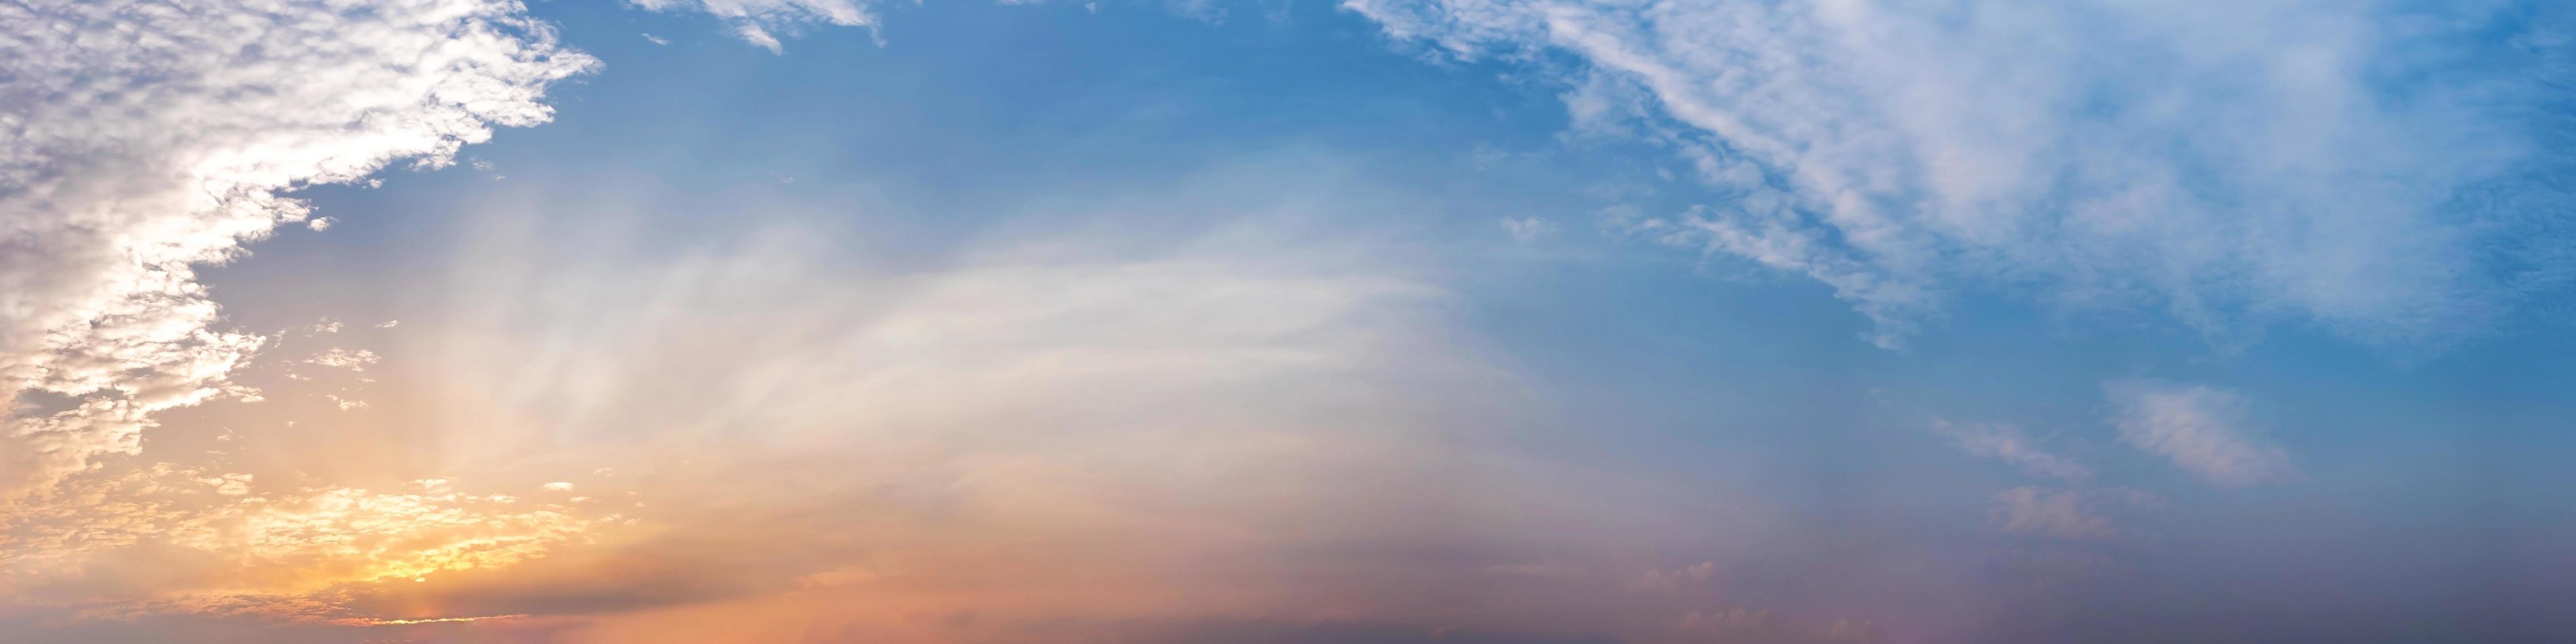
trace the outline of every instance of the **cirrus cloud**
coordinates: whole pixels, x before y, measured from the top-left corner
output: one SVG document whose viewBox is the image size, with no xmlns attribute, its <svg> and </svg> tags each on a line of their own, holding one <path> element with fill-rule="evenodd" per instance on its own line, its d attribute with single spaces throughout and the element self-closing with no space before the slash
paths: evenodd
<svg viewBox="0 0 2576 644">
<path fill-rule="evenodd" d="M 775 32 L 793 30 L 815 23 L 860 27 L 874 26 L 877 21 L 868 0 L 628 0 L 634 6 L 653 11 L 696 11 L 708 13 L 724 21 L 744 40 L 775 53 L 783 51 Z M 659 45 L 668 44 L 667 40 L 646 33 L 645 38 Z"/>
<path fill-rule="evenodd" d="M 1720 199 L 1678 214 L 1613 222 L 1656 239 L 1816 278 L 1877 323 L 1869 340 L 1895 347 L 1959 289 L 2005 289 L 2079 310 L 2153 307 L 2225 344 L 2276 320 L 2305 321 L 2371 342 L 2436 342 L 2494 323 L 2523 292 L 2563 282 L 2570 273 L 2563 216 L 2569 195 L 2553 181 L 2527 179 L 2569 163 L 2550 141 L 2565 135 L 2555 115 L 2569 99 L 2564 11 L 2510 0 L 2399 7 L 2339 2 L 1884 2 L 1346 0 L 1400 41 L 1427 43 L 1451 56 L 1579 60 L 1568 103 L 1580 121 L 1640 120 L 1631 130 L 1680 151 Z"/>
</svg>

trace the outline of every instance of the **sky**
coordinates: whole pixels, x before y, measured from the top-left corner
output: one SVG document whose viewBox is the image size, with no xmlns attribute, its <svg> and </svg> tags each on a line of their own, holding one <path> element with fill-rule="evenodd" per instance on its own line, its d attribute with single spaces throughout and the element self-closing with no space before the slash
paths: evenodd
<svg viewBox="0 0 2576 644">
<path fill-rule="evenodd" d="M 0 641 L 32 642 L 1905 644 L 2566 641 L 2576 619 L 2576 303 L 2576 4 L 2513 0 L 1241 0 L 31 0 L 0 5 Z"/>
</svg>

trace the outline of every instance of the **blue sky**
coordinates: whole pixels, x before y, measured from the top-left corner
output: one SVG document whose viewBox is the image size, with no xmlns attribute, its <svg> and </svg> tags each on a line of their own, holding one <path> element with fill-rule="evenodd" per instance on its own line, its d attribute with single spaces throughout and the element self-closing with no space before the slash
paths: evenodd
<svg viewBox="0 0 2576 644">
<path fill-rule="evenodd" d="M 144 2 L 0 12 L 26 61 L 7 68 L 10 227 L 0 239 L 1 353 L 16 404 L 1 474 L 0 632 L 14 641 L 499 641 L 2280 642 L 2551 641 L 2576 625 L 2548 608 L 2576 588 L 2576 450 L 2566 145 L 2576 61 L 2569 12 L 2544 3 L 1648 2 L 853 3 L 831 0 L 453 3 L 300 3 L 267 15 L 228 3 L 173 3 L 196 15 L 247 15 L 264 48 L 153 58 L 150 40 L 220 41 Z M 380 71 L 313 63 L 367 43 L 392 43 Z M 410 43 L 444 43 L 477 65 L 405 67 Z"/>
</svg>

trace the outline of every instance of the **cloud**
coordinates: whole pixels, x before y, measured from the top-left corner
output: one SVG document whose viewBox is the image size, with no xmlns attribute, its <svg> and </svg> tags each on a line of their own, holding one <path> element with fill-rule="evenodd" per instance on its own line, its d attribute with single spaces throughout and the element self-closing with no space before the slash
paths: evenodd
<svg viewBox="0 0 2576 644">
<path fill-rule="evenodd" d="M 2575 47 L 2559 36 L 2570 21 L 2560 4 L 2498 0 L 2401 9 L 2371 3 L 1877 2 L 1346 0 L 1344 6 L 1377 20 L 1388 35 L 1453 56 L 1580 60 L 1567 103 L 1589 130 L 1626 129 L 1674 149 L 1720 197 L 1716 202 L 1635 222 L 1653 238 L 1813 277 L 1878 323 L 1869 339 L 1892 347 L 1959 289 L 2005 289 L 2079 311 L 2154 307 L 2220 341 L 2246 336 L 2272 319 L 2303 320 L 2372 342 L 2440 341 L 2489 325 L 2524 292 L 2565 281 L 2576 263 L 2559 250 L 2569 241 L 2566 208 L 2563 112 Z"/>
<path fill-rule="evenodd" d="M 368 402 L 351 398 L 347 398 L 334 394 L 326 394 L 325 397 L 333 402 L 336 407 L 343 411 L 348 411 L 365 408 L 369 406 Z"/>
<path fill-rule="evenodd" d="M 1085 230 L 1021 230 L 937 257 L 878 267 L 848 256 L 865 236 L 838 237 L 802 226 L 749 230 L 676 248 L 559 250 L 529 219 L 501 217 L 458 258 L 443 318 L 420 329 L 439 350 L 405 358 L 405 368 L 437 382 L 408 406 L 444 410 L 435 421 L 386 429 L 467 464 L 552 457 L 618 476 L 569 482 L 605 507 L 633 488 L 652 500 L 636 512 L 666 529 L 660 559 L 734 570 L 743 580 L 725 595 L 596 621 L 572 641 L 674 641 L 726 632 L 750 606 L 814 615 L 815 628 L 894 629 L 846 641 L 983 641 L 912 634 L 913 615 L 974 610 L 986 624 L 1017 620 L 1309 615 L 1328 610 L 1401 620 L 1433 614 L 1418 598 L 1465 584 L 1488 589 L 1452 602 L 1488 610 L 1507 593 L 1581 583 L 1618 589 L 1627 574 L 1577 575 L 1576 570 L 1640 571 L 1593 557 L 1605 539 L 1587 527 L 1709 520 L 1708 489 L 1603 494 L 1600 482 L 1508 454 L 1494 430 L 1523 405 L 1516 376 L 1485 364 L 1450 292 L 1409 269 L 1414 247 L 1372 248 L 1365 236 L 1281 234 L 1288 225 L 1244 221 L 1205 231 L 1132 224 L 1155 217 L 1118 200 L 1096 210 L 1050 198 L 1042 207 Z M 1151 190 L 1152 206 L 1257 218 L 1170 196 L 1195 190 Z M 455 608 L 473 614 L 545 611 L 499 604 Z M 1280 203 L 1269 194 L 1209 189 L 1254 204 Z M 371 396 L 387 410 L 402 406 L 389 391 Z M 1056 641 L 1021 632 L 991 641 Z M 836 610 L 861 596 L 872 609 Z"/>
<path fill-rule="evenodd" d="M 2116 381 L 2103 386 L 2114 409 L 2111 420 L 2126 443 L 2164 457 L 2185 470 L 2216 484 L 2244 486 L 2274 480 L 2296 474 L 2285 451 L 2259 440 L 2246 420 L 2249 402 L 2239 393 L 2202 386 L 2184 386 L 2148 381 Z"/>
<path fill-rule="evenodd" d="M 2064 479 L 2078 479 L 2088 477 L 2093 473 L 2090 468 L 2073 459 L 2046 451 L 2025 436 L 2015 426 L 2000 424 L 1958 424 L 1936 420 L 1932 432 L 1950 440 L 1959 448 L 1972 456 L 1997 459 L 2011 464 L 2032 475 Z"/>
<path fill-rule="evenodd" d="M 782 46 L 774 32 L 792 32 L 809 24 L 825 24 L 858 27 L 873 27 L 878 20 L 871 10 L 871 0 L 628 0 L 635 6 L 654 11 L 696 11 L 711 14 L 724 21 L 744 40 L 775 53 L 782 53 Z M 646 38 L 658 45 L 668 42 L 646 34 Z"/>
<path fill-rule="evenodd" d="M 306 360 L 305 363 L 349 370 L 355 372 L 364 372 L 367 366 L 378 363 L 382 358 L 372 351 L 363 349 L 352 351 L 342 348 L 332 348 L 324 352 Z M 333 322 L 332 329 L 336 331 L 339 323 Z"/>
<path fill-rule="evenodd" d="M 593 67 L 593 59 L 558 48 L 548 27 L 521 16 L 519 3 L 484 0 L 399 0 L 395 2 L 49 0 L 0 6 L 0 100 L 0 219 L 0 393 L 19 400 L 31 391 L 78 401 L 52 414 L 13 405 L 0 436 L 0 500 L 19 497 L 88 468 L 99 455 L 136 453 L 155 413 L 219 397 L 231 371 L 264 342 L 261 337 L 218 329 L 222 314 L 195 279 L 194 266 L 229 259 L 282 223 L 308 220 L 309 207 L 280 193 L 304 185 L 355 181 L 396 160 L 443 165 L 460 146 L 488 139 L 492 126 L 525 126 L 547 121 L 551 111 L 538 101 L 548 84 Z"/>
<path fill-rule="evenodd" d="M 1991 518 L 2003 529 L 2014 533 L 2077 539 L 2098 539 L 2116 536 L 2116 532 L 2108 519 L 2093 511 L 2095 500 L 2088 494 L 2078 491 L 2045 492 L 2037 488 L 2025 486 L 2006 490 L 1995 495 L 1992 500 Z"/>
<path fill-rule="evenodd" d="M 350 610 L 350 604 L 366 584 L 382 580 L 412 580 L 449 572 L 507 567 L 589 539 L 593 531 L 620 523 L 618 514 L 589 514 L 553 503 L 526 508 L 505 497 L 460 493 L 443 481 L 417 481 L 398 493 L 344 487 L 292 490 L 255 490 L 251 475 L 204 473 L 197 469 L 162 463 L 114 475 L 77 478 L 56 503 L 23 509 L 0 526 L 0 595 L 15 605 L 53 610 L 70 617 L 120 619 L 159 613 L 251 616 L 293 622 L 368 625 L 379 619 Z"/>
</svg>

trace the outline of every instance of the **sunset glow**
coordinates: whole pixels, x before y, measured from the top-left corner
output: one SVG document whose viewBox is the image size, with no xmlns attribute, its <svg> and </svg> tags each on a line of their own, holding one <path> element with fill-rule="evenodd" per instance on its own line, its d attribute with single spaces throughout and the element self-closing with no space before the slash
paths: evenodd
<svg viewBox="0 0 2576 644">
<path fill-rule="evenodd" d="M 0 13 L 0 643 L 1837 644 L 2551 642 L 2576 640 L 2576 339 L 2576 3 L 2020 0 L 930 0 L 19 0 Z"/>
</svg>

